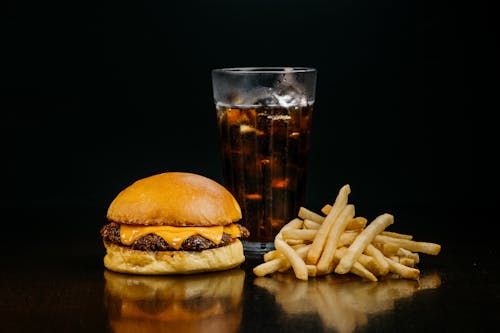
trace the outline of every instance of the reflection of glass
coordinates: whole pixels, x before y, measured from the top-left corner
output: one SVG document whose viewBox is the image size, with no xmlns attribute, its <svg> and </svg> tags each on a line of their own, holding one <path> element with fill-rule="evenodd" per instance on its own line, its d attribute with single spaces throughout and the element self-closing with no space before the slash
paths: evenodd
<svg viewBox="0 0 500 333">
<path fill-rule="evenodd" d="M 242 296 L 245 273 L 240 268 L 228 271 L 188 276 L 147 276 L 127 275 L 105 271 L 105 302 L 110 326 L 114 332 L 153 332 L 158 333 L 165 332 L 188 333 L 213 332 L 226 333 L 238 331 L 242 317 Z"/>
<path fill-rule="evenodd" d="M 277 303 L 282 307 L 283 311 L 291 315 L 309 315 L 313 313 L 317 313 L 326 327 L 342 333 L 348 333 L 360 328 L 368 323 L 368 315 L 394 310 L 394 305 L 397 300 L 408 297 L 421 290 L 436 288 L 442 283 L 438 274 L 431 274 L 421 277 L 419 281 L 404 279 L 390 278 L 373 283 L 358 279 L 349 279 L 332 276 L 327 276 L 306 282 L 297 280 L 293 274 L 275 274 L 272 278 L 266 277 L 259 277 L 254 280 L 254 284 L 265 289 L 274 295 Z"/>
</svg>

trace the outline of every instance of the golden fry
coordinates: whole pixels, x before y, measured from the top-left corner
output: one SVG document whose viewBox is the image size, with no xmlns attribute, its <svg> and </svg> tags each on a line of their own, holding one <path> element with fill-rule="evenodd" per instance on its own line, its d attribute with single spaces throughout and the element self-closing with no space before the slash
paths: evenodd
<svg viewBox="0 0 500 333">
<path fill-rule="evenodd" d="M 398 245 L 390 243 L 384 243 L 376 242 L 376 237 L 374 241 L 372 244 L 381 251 L 384 255 L 384 256 L 389 257 L 396 255 L 400 248 Z"/>
<path fill-rule="evenodd" d="M 405 265 L 398 263 L 386 257 L 386 261 L 388 262 L 390 269 L 391 272 L 399 275 L 404 278 L 413 279 L 418 279 L 420 272 L 418 269 L 405 266 Z"/>
<path fill-rule="evenodd" d="M 365 228 L 365 227 L 367 223 L 367 219 L 363 217 L 356 217 L 347 222 L 346 230 L 357 230 Z"/>
<path fill-rule="evenodd" d="M 415 264 L 418 264 L 420 261 L 419 254 L 417 253 L 415 253 L 403 248 L 399 248 L 396 254 L 400 257 L 403 257 L 413 259 Z"/>
<path fill-rule="evenodd" d="M 304 219 L 304 228 L 313 230 L 317 230 L 321 227 L 321 223 L 316 222 L 312 220 L 306 219 Z"/>
<path fill-rule="evenodd" d="M 399 238 L 411 240 L 414 237 L 411 235 L 394 232 L 388 231 L 382 231 L 381 234 L 382 235 L 397 238 Z"/>
<path fill-rule="evenodd" d="M 261 264 L 253 268 L 253 273 L 257 276 L 264 276 L 273 273 L 277 271 L 282 267 L 286 260 L 284 257 L 278 257 L 276 258 Z"/>
<path fill-rule="evenodd" d="M 350 204 L 345 206 L 341 213 L 339 214 L 338 219 L 334 221 L 332 226 L 327 236 L 325 247 L 317 264 L 318 269 L 319 273 L 326 272 L 332 263 L 336 249 L 337 249 L 339 240 L 346 227 L 348 222 L 354 217 L 355 211 L 354 205 Z"/>
<path fill-rule="evenodd" d="M 329 213 L 326 217 L 316 236 L 313 241 L 312 245 L 307 255 L 306 260 L 307 264 L 316 264 L 321 256 L 329 230 L 333 223 L 338 217 L 342 210 L 347 204 L 349 194 L 351 190 L 349 185 L 344 185 L 340 190 L 337 196 L 333 206 Z"/>
<path fill-rule="evenodd" d="M 379 271 L 379 267 L 378 266 L 373 258 L 373 257 L 364 254 L 360 254 L 362 255 L 358 258 L 358 262 L 371 272 L 374 273 Z M 338 263 L 345 254 L 347 250 L 347 248 L 345 247 L 341 247 L 336 250 L 335 255 L 335 259 Z"/>
<path fill-rule="evenodd" d="M 300 258 L 296 252 L 278 235 L 275 240 L 275 245 L 276 249 L 282 252 L 286 256 L 292 267 L 297 278 L 303 280 L 308 280 L 308 274 L 306 265 L 302 258 Z"/>
<path fill-rule="evenodd" d="M 279 255 L 279 251 L 275 250 L 270 250 L 272 251 L 266 252 L 263 256 L 264 262 L 267 262 L 274 259 Z"/>
<path fill-rule="evenodd" d="M 384 257 L 383 253 L 370 243 L 366 248 L 364 252 L 368 255 L 372 257 L 373 257 L 375 263 L 376 263 L 378 275 L 382 276 L 386 275 L 389 271 L 389 265 L 386 261 Z"/>
<path fill-rule="evenodd" d="M 316 235 L 317 234 L 317 230 L 300 229 L 287 229 L 289 230 L 285 230 L 282 232 L 284 240 L 292 239 L 303 240 L 307 240 L 312 241 Z"/>
<path fill-rule="evenodd" d="M 352 273 L 365 278 L 369 280 L 374 282 L 378 281 L 378 280 L 374 274 L 372 273 L 361 264 L 360 263 L 356 261 L 357 262 L 354 262 L 350 270 Z"/>
<path fill-rule="evenodd" d="M 386 244 L 391 244 L 398 247 L 406 249 L 413 252 L 419 252 L 431 255 L 438 255 L 442 247 L 438 244 L 426 242 L 419 242 L 412 240 L 391 237 L 380 235 L 375 236 L 375 242 Z"/>
<path fill-rule="evenodd" d="M 309 220 L 313 221 L 317 223 L 321 223 L 324 221 L 325 217 L 318 214 L 304 207 L 301 207 L 299 208 L 298 217 L 304 220 Z"/>
<path fill-rule="evenodd" d="M 338 245 L 340 247 L 350 245 L 353 243 L 357 236 L 358 236 L 359 232 L 347 231 L 341 235 Z"/>
<path fill-rule="evenodd" d="M 332 208 L 333 207 L 329 204 L 326 204 L 322 207 L 321 212 L 324 213 L 325 215 L 329 215 L 328 214 Z"/>
<path fill-rule="evenodd" d="M 386 227 L 394 222 L 393 215 L 385 213 L 385 214 L 380 215 L 367 226 L 356 238 L 349 248 L 346 254 L 339 263 L 334 271 L 339 274 L 344 274 L 350 271 L 353 264 L 365 249 L 379 233 L 385 229 Z"/>
</svg>

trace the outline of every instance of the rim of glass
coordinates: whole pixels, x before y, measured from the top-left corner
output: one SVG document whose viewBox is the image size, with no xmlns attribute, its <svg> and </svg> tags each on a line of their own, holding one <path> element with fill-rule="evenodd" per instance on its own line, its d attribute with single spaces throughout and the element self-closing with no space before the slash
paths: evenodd
<svg viewBox="0 0 500 333">
<path fill-rule="evenodd" d="M 213 72 L 221 73 L 242 74 L 264 74 L 268 73 L 273 74 L 296 73 L 308 73 L 317 72 L 316 68 L 308 67 L 230 67 L 226 68 L 218 68 L 213 70 Z"/>
</svg>

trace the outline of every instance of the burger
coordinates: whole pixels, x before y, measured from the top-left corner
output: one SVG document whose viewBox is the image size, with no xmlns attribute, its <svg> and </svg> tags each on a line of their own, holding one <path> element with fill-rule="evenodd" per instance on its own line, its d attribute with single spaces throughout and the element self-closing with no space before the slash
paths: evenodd
<svg viewBox="0 0 500 333">
<path fill-rule="evenodd" d="M 187 276 L 146 276 L 115 273 L 108 270 L 104 271 L 105 286 L 104 303 L 108 318 L 109 325 L 114 333 L 141 332 L 151 332 L 158 333 L 165 332 L 188 333 L 213 332 L 227 333 L 238 332 L 241 323 L 243 311 L 242 299 L 245 273 L 242 269 L 236 268 L 231 270 L 202 274 L 195 274 Z"/>
<path fill-rule="evenodd" d="M 104 266 L 109 270 L 123 273 L 155 275 L 166 274 L 188 274 L 231 269 L 238 266 L 246 260 L 240 238 L 247 238 L 250 232 L 238 223 L 242 217 L 240 206 L 230 192 L 216 181 L 197 174 L 182 172 L 166 172 L 137 180 L 118 194 L 111 203 L 107 211 L 107 219 L 109 223 L 103 226 L 100 231 L 106 251 L 104 258 Z"/>
</svg>

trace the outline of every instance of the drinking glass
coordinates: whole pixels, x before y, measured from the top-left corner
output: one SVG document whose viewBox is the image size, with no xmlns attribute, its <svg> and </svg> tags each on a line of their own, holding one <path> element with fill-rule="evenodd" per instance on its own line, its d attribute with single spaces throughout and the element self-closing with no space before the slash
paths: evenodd
<svg viewBox="0 0 500 333">
<path fill-rule="evenodd" d="M 242 209 L 243 219 L 239 222 L 250 231 L 250 237 L 242 242 L 246 253 L 263 253 L 274 249 L 274 239 L 282 226 L 297 216 L 299 208 L 304 205 L 305 199 L 307 168 L 317 72 L 316 68 L 302 67 L 241 67 L 213 69 L 212 74 L 212 85 L 216 111 L 220 146 L 222 153 L 224 184 L 235 197 Z"/>
</svg>

